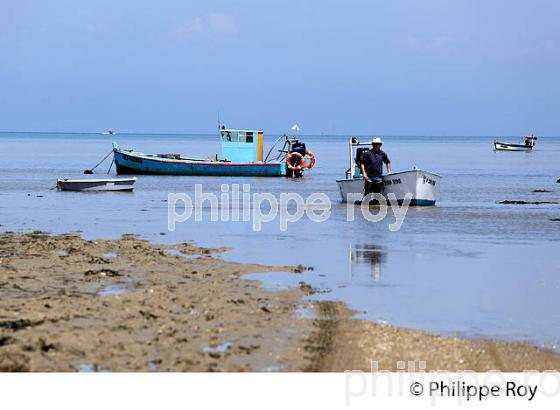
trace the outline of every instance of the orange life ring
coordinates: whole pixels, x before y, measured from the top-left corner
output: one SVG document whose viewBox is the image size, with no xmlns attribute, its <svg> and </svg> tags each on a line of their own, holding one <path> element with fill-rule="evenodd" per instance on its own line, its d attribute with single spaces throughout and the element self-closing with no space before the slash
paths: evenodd
<svg viewBox="0 0 560 410">
<path fill-rule="evenodd" d="M 305 161 L 302 155 L 298 152 L 292 152 L 287 155 L 286 160 L 286 164 L 288 169 L 292 171 L 298 171 L 302 170 L 305 164 Z M 297 155 L 300 159 L 297 165 L 292 165 L 291 160 L 293 155 Z"/>
<path fill-rule="evenodd" d="M 306 151 L 306 157 L 310 158 L 310 163 L 308 164 L 304 164 L 304 169 L 306 169 L 310 170 L 316 164 L 316 160 L 315 156 L 310 150 Z"/>
</svg>

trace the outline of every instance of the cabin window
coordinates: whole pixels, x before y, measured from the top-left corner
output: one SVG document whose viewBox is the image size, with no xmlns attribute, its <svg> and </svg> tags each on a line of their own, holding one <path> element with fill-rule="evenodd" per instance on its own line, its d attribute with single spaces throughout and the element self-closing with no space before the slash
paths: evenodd
<svg viewBox="0 0 560 410">
<path fill-rule="evenodd" d="M 222 139 L 223 141 L 232 142 L 237 142 L 239 139 L 239 133 L 234 131 L 222 131 Z"/>
<path fill-rule="evenodd" d="M 253 143 L 253 132 L 240 132 L 239 135 L 239 142 Z"/>
<path fill-rule="evenodd" d="M 227 142 L 253 143 L 255 141 L 254 137 L 256 132 L 248 131 L 241 131 L 221 130 L 221 135 L 222 141 Z"/>
</svg>

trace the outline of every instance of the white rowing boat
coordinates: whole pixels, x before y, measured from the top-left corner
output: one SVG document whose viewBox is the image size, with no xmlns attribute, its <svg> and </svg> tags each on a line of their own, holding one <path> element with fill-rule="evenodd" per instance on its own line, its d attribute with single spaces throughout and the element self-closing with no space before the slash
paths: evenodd
<svg viewBox="0 0 560 410">
<path fill-rule="evenodd" d="M 442 177 L 436 174 L 426 171 L 418 169 L 411 170 L 387 174 L 382 177 L 383 181 L 383 185 L 381 193 L 386 199 L 395 198 L 400 205 L 410 199 L 409 206 L 430 206 L 435 205 L 439 186 Z M 348 202 L 361 203 L 364 195 L 364 178 L 360 176 L 350 179 L 337 180 L 340 194 L 343 202 Z"/>
<path fill-rule="evenodd" d="M 388 199 L 392 198 L 397 200 L 399 204 L 409 201 L 409 206 L 428 206 L 435 205 L 440 184 L 442 177 L 434 173 L 415 168 L 414 169 L 400 172 L 395 172 L 382 176 L 383 184 L 381 194 Z M 363 147 L 372 145 L 369 143 L 361 143 L 354 138 L 351 138 L 349 146 L 350 166 L 346 174 L 346 178 L 337 180 L 339 191 L 343 202 L 357 203 L 361 203 L 364 196 L 364 181 L 359 167 L 354 161 L 355 154 L 354 149 L 361 146 Z"/>
<path fill-rule="evenodd" d="M 61 191 L 132 191 L 134 188 L 134 184 L 136 181 L 135 177 L 131 178 L 107 179 L 57 179 L 57 188 Z"/>
</svg>

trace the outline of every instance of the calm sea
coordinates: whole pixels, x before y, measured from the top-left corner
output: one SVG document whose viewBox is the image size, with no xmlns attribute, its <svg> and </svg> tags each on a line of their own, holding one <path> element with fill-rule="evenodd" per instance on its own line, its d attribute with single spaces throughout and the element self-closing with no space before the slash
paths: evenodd
<svg viewBox="0 0 560 410">
<path fill-rule="evenodd" d="M 236 249 L 224 255 L 227 259 L 275 264 L 301 264 L 315 268 L 300 275 L 281 273 L 251 276 L 261 279 L 268 288 L 281 288 L 305 281 L 326 291 L 312 297 L 341 300 L 357 311 L 359 316 L 373 321 L 469 338 L 484 337 L 530 342 L 557 349 L 560 345 L 560 223 L 560 205 L 502 205 L 497 202 L 508 199 L 531 201 L 560 201 L 560 137 L 540 137 L 534 152 L 493 152 L 492 137 L 383 137 L 395 171 L 416 166 L 443 175 L 438 205 L 430 208 L 410 209 L 400 231 L 390 232 L 387 225 L 395 221 L 391 216 L 379 223 L 371 223 L 359 217 L 351 222 L 346 221 L 347 205 L 340 204 L 335 179 L 342 178 L 348 166 L 346 137 L 307 136 L 304 140 L 318 158 L 317 166 L 300 181 L 281 178 L 233 178 L 140 176 L 134 193 L 74 193 L 51 190 L 57 178 L 83 177 L 82 171 L 93 166 L 111 150 L 111 141 L 116 139 L 121 147 L 154 153 L 169 152 L 208 157 L 221 150 L 217 136 L 177 135 L 23 134 L 4 133 L 0 135 L 0 229 L 20 231 L 43 230 L 58 233 L 80 230 L 86 238 L 111 238 L 132 232 L 152 241 L 172 243 L 193 239 L 205 246 L 228 245 Z M 314 192 L 323 192 L 331 198 L 333 205 L 330 218 L 321 224 L 305 218 L 281 232 L 278 221 L 265 224 L 261 232 L 253 232 L 252 222 L 210 222 L 209 210 L 205 208 L 203 222 L 189 221 L 178 225 L 176 232 L 167 232 L 167 195 L 171 192 L 193 193 L 195 183 L 202 183 L 204 191 L 219 194 L 221 183 L 249 183 L 253 192 L 296 192 L 305 197 Z M 108 161 L 97 170 L 102 174 L 108 169 Z M 537 189 L 545 189 L 552 192 L 532 192 Z"/>
</svg>

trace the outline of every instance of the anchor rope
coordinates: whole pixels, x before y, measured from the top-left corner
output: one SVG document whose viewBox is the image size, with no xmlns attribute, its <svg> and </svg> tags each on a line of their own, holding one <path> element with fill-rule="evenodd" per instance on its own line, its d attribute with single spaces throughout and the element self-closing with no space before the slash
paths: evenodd
<svg viewBox="0 0 560 410">
<path fill-rule="evenodd" d="M 85 171 L 90 171 L 92 172 L 108 158 L 113 152 L 113 150 L 111 150 L 99 163 L 92 168 Z"/>
<path fill-rule="evenodd" d="M 115 162 L 114 157 L 110 164 L 109 168 L 107 172 L 107 174 L 109 174 L 111 170 L 113 165 Z"/>
</svg>

